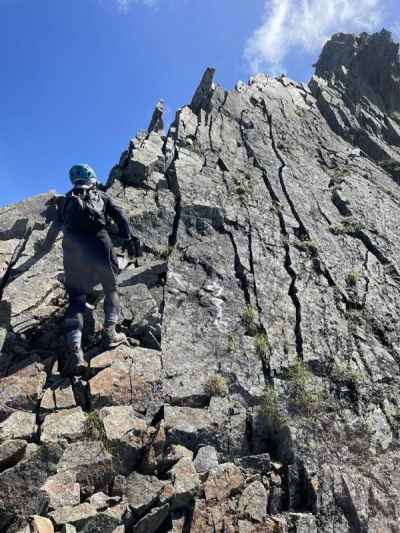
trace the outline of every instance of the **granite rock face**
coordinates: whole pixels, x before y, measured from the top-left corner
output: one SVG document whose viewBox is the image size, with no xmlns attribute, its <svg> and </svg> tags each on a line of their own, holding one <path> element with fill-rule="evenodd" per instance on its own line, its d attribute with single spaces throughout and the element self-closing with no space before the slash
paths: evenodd
<svg viewBox="0 0 400 533">
<path fill-rule="evenodd" d="M 110 226 L 122 270 L 119 279 L 122 306 L 121 329 L 127 336 L 127 344 L 104 353 L 97 342 L 103 319 L 101 288 L 94 287 L 85 321 L 84 346 L 90 364 L 83 378 L 64 379 L 59 371 L 63 354 L 62 321 L 66 307 L 61 242 L 55 219 L 55 195 L 51 192 L 0 210 L 0 483 L 0 531 L 31 531 L 50 520 L 55 531 L 166 532 L 398 533 L 400 520 L 399 426 L 400 342 L 400 244 L 398 211 L 400 204 L 400 75 L 398 48 L 386 31 L 373 35 L 335 35 L 325 46 L 309 85 L 259 74 L 228 92 L 214 82 L 214 69 L 207 69 L 189 105 L 182 107 L 165 135 L 162 101 L 157 106 L 147 131 L 139 131 L 110 173 L 107 191 L 129 216 L 134 232 L 143 243 L 144 256 L 135 258 L 124 253 L 115 227 Z"/>
</svg>

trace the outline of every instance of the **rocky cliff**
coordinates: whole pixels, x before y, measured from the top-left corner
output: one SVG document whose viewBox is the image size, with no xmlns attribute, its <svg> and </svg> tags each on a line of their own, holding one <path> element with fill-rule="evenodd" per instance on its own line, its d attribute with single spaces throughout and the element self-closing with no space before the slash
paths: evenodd
<svg viewBox="0 0 400 533">
<path fill-rule="evenodd" d="M 399 406 L 400 358 L 400 292 L 398 212 L 400 205 L 400 66 L 398 48 L 386 31 L 373 35 L 336 35 L 325 45 L 310 85 L 259 75 L 227 92 L 213 82 L 214 71 L 208 68 L 190 104 L 179 110 L 167 134 L 163 132 L 162 103 L 157 106 L 147 131 L 139 132 L 110 173 L 108 192 L 125 210 L 144 245 L 145 256 L 133 260 L 120 251 L 121 273 L 119 283 L 123 308 L 121 328 L 132 343 L 103 353 L 97 344 L 102 323 L 102 292 L 95 287 L 86 316 L 85 347 L 91 365 L 85 378 L 63 379 L 58 372 L 58 360 L 63 351 L 62 320 L 66 305 L 63 283 L 61 239 L 53 222 L 52 192 L 0 210 L 0 347 L 0 530 L 7 532 L 41 531 L 139 533 L 400 532 Z"/>
</svg>

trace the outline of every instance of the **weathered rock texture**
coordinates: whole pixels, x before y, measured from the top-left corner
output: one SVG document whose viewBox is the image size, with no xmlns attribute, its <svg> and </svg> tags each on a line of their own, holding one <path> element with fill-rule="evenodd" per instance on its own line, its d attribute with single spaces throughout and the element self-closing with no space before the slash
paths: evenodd
<svg viewBox="0 0 400 533">
<path fill-rule="evenodd" d="M 0 378 L 0 531 L 33 531 L 32 515 L 50 518 L 56 531 L 241 533 L 270 532 L 400 532 L 399 418 L 400 312 L 399 232 L 400 182 L 400 66 L 397 46 L 386 31 L 375 35 L 335 35 L 325 46 L 310 85 L 259 75 L 227 92 L 213 82 L 214 70 L 208 68 L 189 106 L 181 107 L 167 135 L 163 133 L 162 102 L 157 107 L 148 130 L 137 134 L 112 170 L 107 186 L 109 194 L 123 207 L 144 247 L 144 257 L 135 260 L 120 252 L 122 327 L 131 343 L 106 353 L 98 349 L 98 333 L 102 325 L 102 292 L 95 287 L 86 318 L 85 347 L 91 362 L 85 379 L 62 380 L 57 360 L 63 352 L 62 319 L 66 307 L 61 250 L 51 193 L 0 210 Z M 122 243 L 111 226 L 117 248 Z"/>
</svg>

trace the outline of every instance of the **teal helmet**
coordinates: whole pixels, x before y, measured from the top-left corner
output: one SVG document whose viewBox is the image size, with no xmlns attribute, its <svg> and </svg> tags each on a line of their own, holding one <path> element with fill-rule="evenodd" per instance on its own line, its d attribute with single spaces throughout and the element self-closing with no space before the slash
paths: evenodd
<svg viewBox="0 0 400 533">
<path fill-rule="evenodd" d="M 95 172 L 89 165 L 85 164 L 77 164 L 72 167 L 69 172 L 69 176 L 71 181 L 74 186 L 85 187 L 91 187 L 97 183 L 97 177 Z"/>
</svg>

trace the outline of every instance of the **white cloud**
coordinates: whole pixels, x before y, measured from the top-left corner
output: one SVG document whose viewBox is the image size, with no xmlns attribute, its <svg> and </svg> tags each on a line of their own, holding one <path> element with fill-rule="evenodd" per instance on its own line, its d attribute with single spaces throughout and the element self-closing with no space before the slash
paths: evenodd
<svg viewBox="0 0 400 533">
<path fill-rule="evenodd" d="M 148 7 L 156 7 L 159 2 L 159 0 L 116 0 L 118 6 L 121 11 L 126 12 L 132 4 L 142 4 Z"/>
<path fill-rule="evenodd" d="M 383 0 L 268 0 L 265 5 L 264 19 L 261 25 L 246 42 L 245 57 L 252 71 L 256 72 L 265 67 L 274 74 L 281 70 L 285 60 L 292 50 L 303 50 L 309 53 L 319 51 L 326 40 L 335 32 L 349 32 L 370 31 L 378 29 L 383 19 Z"/>
</svg>

